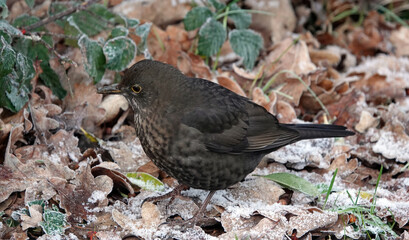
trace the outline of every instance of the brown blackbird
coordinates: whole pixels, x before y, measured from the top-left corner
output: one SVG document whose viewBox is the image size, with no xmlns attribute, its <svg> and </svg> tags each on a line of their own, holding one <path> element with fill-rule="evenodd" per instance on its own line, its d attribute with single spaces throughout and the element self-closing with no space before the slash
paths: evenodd
<svg viewBox="0 0 409 240">
<path fill-rule="evenodd" d="M 173 193 L 180 194 L 183 185 L 200 189 L 211 190 L 202 206 L 192 219 L 188 220 L 190 226 L 196 223 L 216 190 L 224 189 L 242 180 L 255 169 L 265 155 L 286 145 L 305 139 L 349 136 L 354 134 L 342 126 L 315 124 L 282 124 L 271 114 L 262 107 L 243 97 L 219 85 L 204 79 L 186 77 L 178 70 L 170 65 L 156 61 L 144 60 L 135 64 L 126 71 L 122 81 L 118 84 L 99 89 L 98 93 L 111 94 L 122 94 L 129 102 L 135 114 L 135 121 L 136 133 L 147 156 L 162 170 L 177 180 L 181 185 L 175 188 Z M 159 197 L 148 200 L 159 200 L 165 197 Z M 171 193 L 164 196 L 173 198 Z"/>
</svg>

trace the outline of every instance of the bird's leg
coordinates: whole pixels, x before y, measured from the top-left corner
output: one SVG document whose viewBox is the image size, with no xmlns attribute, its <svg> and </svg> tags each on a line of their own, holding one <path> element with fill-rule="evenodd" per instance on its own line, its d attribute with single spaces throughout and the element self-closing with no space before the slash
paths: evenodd
<svg viewBox="0 0 409 240">
<path fill-rule="evenodd" d="M 170 203 L 167 205 L 169 205 L 173 202 L 176 197 L 182 197 L 181 192 L 182 191 L 188 189 L 189 187 L 185 185 L 181 184 L 177 185 L 172 191 L 163 195 L 155 197 L 149 197 L 143 200 L 142 205 L 146 202 L 151 202 L 155 203 L 159 201 L 166 200 L 164 199 L 170 198 Z"/>
<path fill-rule="evenodd" d="M 202 220 L 203 218 L 203 216 L 207 206 L 209 203 L 215 192 L 215 190 L 211 191 L 210 191 L 206 198 L 199 209 L 192 218 L 189 219 L 185 221 L 177 220 L 175 220 L 168 222 L 163 223 L 160 225 L 165 224 L 169 226 L 178 226 L 182 227 L 182 231 L 183 231 L 196 225 L 198 221 Z"/>
<path fill-rule="evenodd" d="M 191 219 L 189 219 L 184 223 L 192 226 L 196 225 L 197 222 L 202 219 L 206 210 L 206 208 L 210 201 L 216 191 L 214 190 L 213 190 L 209 192 L 206 198 L 202 204 L 202 205 L 200 208 Z"/>
</svg>

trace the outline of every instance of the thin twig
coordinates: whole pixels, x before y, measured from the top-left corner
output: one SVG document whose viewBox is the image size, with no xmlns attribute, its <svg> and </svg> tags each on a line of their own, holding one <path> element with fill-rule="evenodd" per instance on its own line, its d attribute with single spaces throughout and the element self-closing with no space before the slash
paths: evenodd
<svg viewBox="0 0 409 240">
<path fill-rule="evenodd" d="M 36 34 L 38 34 L 42 36 L 44 35 L 48 35 L 54 37 L 66 39 L 70 39 L 77 40 L 80 38 L 76 36 L 73 36 L 62 34 L 50 32 L 39 31 L 41 32 L 36 32 Z"/>
<path fill-rule="evenodd" d="M 45 41 L 39 36 L 34 34 L 30 34 L 30 36 L 24 35 L 10 35 L 13 37 L 22 38 L 34 41 L 35 42 L 37 42 L 43 45 L 50 51 L 52 51 L 55 56 L 63 62 L 67 62 L 74 65 L 76 67 L 78 67 L 78 63 L 77 63 L 73 60 L 60 55 L 52 46 Z"/>
<path fill-rule="evenodd" d="M 80 10 L 86 9 L 88 7 L 98 1 L 99 0 L 90 0 L 88 1 L 76 6 L 74 6 L 61 12 L 35 23 L 24 28 L 26 31 L 30 31 L 34 29 L 47 24 L 56 20 L 60 19 L 77 11 Z"/>
</svg>

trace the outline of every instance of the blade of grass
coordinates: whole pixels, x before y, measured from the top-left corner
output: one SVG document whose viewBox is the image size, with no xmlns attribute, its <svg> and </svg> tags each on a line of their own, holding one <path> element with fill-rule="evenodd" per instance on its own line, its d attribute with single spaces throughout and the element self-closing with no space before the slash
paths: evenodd
<svg viewBox="0 0 409 240">
<path fill-rule="evenodd" d="M 403 19 L 398 16 L 393 12 L 390 10 L 386 8 L 381 5 L 379 5 L 377 4 L 376 6 L 378 10 L 379 10 L 385 13 L 386 14 L 387 14 L 394 20 L 400 24 L 406 27 L 408 27 L 409 26 Z"/>
<path fill-rule="evenodd" d="M 154 28 L 152 28 L 153 32 L 155 36 L 158 41 L 160 47 L 163 52 L 166 50 L 165 46 L 156 29 Z"/>
<path fill-rule="evenodd" d="M 258 10 L 242 9 L 240 10 L 234 10 L 227 12 L 222 13 L 216 16 L 216 19 L 220 19 L 221 18 L 230 15 L 228 14 L 243 13 L 243 12 L 250 13 L 262 14 L 266 15 L 273 16 L 275 15 L 269 12 Z"/>
<path fill-rule="evenodd" d="M 323 210 L 325 210 L 325 207 L 328 199 L 333 187 L 335 180 L 338 170 L 338 169 L 337 167 L 333 174 L 333 176 L 331 180 L 331 182 L 326 195 L 325 201 L 323 206 Z"/>
<path fill-rule="evenodd" d="M 376 185 L 373 199 L 371 207 L 371 214 L 374 214 L 374 212 L 376 205 L 376 201 L 377 197 L 376 195 L 379 184 L 383 170 L 383 165 L 381 165 L 380 171 L 378 176 Z"/>
<path fill-rule="evenodd" d="M 358 13 L 359 11 L 360 10 L 356 7 L 353 7 L 353 8 L 342 12 L 339 14 L 333 17 L 331 20 L 332 23 L 340 20 L 347 17 Z"/>
<path fill-rule="evenodd" d="M 263 78 L 262 73 L 264 70 L 264 65 L 262 65 L 259 69 L 259 70 L 251 85 L 249 89 L 251 90 L 249 90 L 250 92 L 250 96 L 251 98 L 252 91 L 258 80 L 260 79 L 262 80 Z M 262 76 L 261 78 L 259 77 Z"/>
<path fill-rule="evenodd" d="M 282 92 L 278 90 L 272 90 L 272 92 L 275 92 L 277 94 L 287 98 L 290 100 L 293 100 L 293 97 Z"/>
<path fill-rule="evenodd" d="M 361 188 L 359 188 L 358 193 L 356 199 L 354 203 L 354 205 L 357 205 L 359 199 Z"/>
<path fill-rule="evenodd" d="M 230 5 L 225 8 L 226 9 L 225 13 L 227 13 L 227 14 L 224 18 L 223 21 L 223 26 L 226 31 L 227 25 L 228 15 L 228 13 L 230 9 Z M 212 71 L 214 72 L 216 70 L 218 63 L 219 58 L 221 51 L 221 47 L 217 53 L 216 59 L 213 65 Z"/>
</svg>

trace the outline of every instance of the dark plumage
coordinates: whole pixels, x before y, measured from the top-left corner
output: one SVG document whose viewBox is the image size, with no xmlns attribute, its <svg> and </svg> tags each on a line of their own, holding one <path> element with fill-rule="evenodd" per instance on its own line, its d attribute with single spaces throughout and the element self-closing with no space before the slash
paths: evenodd
<svg viewBox="0 0 409 240">
<path fill-rule="evenodd" d="M 125 72 L 125 76 L 120 84 L 100 89 L 100 93 L 113 93 L 122 94 L 127 98 L 135 113 L 136 132 L 145 152 L 159 168 L 176 179 L 181 183 L 190 187 L 208 190 L 224 189 L 240 181 L 256 168 L 263 156 L 284 146 L 305 139 L 335 137 L 342 137 L 354 135 L 343 126 L 312 124 L 280 124 L 277 119 L 262 107 L 243 97 L 219 85 L 203 79 L 189 78 L 170 65 L 155 61 L 144 60 L 137 63 Z"/>
</svg>

